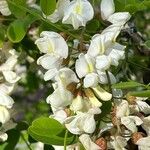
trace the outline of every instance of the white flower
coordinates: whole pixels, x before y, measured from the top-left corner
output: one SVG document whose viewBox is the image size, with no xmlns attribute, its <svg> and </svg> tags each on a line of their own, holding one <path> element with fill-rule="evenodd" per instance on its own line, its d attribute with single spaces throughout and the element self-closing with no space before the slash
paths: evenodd
<svg viewBox="0 0 150 150">
<path fill-rule="evenodd" d="M 121 27 L 117 25 L 112 25 L 108 27 L 100 34 L 97 34 L 92 37 L 91 43 L 88 50 L 87 54 L 93 57 L 95 57 L 101 55 L 113 55 L 109 53 L 111 53 L 111 51 L 116 51 L 115 55 L 117 52 L 118 54 L 116 56 L 117 61 L 119 56 L 122 58 L 122 53 L 124 54 L 123 50 L 125 49 L 125 46 L 123 46 L 115 42 L 116 39 L 119 33 L 120 33 Z M 112 63 L 114 58 L 114 57 L 109 57 L 112 58 Z M 114 55 L 114 52 L 113 53 Z"/>
<path fill-rule="evenodd" d="M 141 150 L 150 150 L 150 136 L 142 138 L 140 138 L 136 143 L 137 146 L 138 144 L 138 149 Z"/>
<path fill-rule="evenodd" d="M 74 74 L 74 70 L 73 72 L 70 68 L 65 67 L 65 68 L 60 69 L 58 73 L 55 78 L 56 82 L 57 80 L 58 85 L 59 83 L 63 84 L 64 88 L 65 87 L 71 83 L 76 82 L 74 83 L 78 83 L 79 82 L 78 77 L 77 79 L 75 72 Z"/>
<path fill-rule="evenodd" d="M 127 140 L 124 138 L 120 136 L 115 136 L 117 137 L 110 137 L 114 140 L 112 141 L 110 141 L 110 147 L 116 150 L 126 150 L 125 146 L 127 145 Z"/>
<path fill-rule="evenodd" d="M 131 133 L 137 132 L 137 127 L 135 126 L 138 126 L 142 124 L 143 122 L 139 117 L 135 116 L 129 116 L 125 117 L 122 117 L 121 119 L 121 123 L 126 126 L 126 128 L 130 130 L 131 131 L 133 132 Z"/>
<path fill-rule="evenodd" d="M 52 94 L 47 97 L 46 102 L 50 104 L 51 104 L 51 106 L 56 108 L 63 107 L 70 105 L 72 101 L 73 97 L 73 96 L 70 91 L 67 90 L 63 87 L 58 87 Z"/>
<path fill-rule="evenodd" d="M 124 25 L 131 17 L 130 13 L 128 12 L 118 12 L 116 13 L 115 13 L 108 17 L 110 18 L 106 19 L 113 24 L 115 24 Z"/>
<path fill-rule="evenodd" d="M 11 15 L 11 13 L 8 7 L 7 1 L 5 0 L 1 0 L 0 3 L 0 13 L 1 11 L 2 15 L 7 16 Z"/>
<path fill-rule="evenodd" d="M 8 110 L 5 106 L 0 105 L 0 122 L 3 124 L 7 122 L 10 118 L 10 114 Z"/>
<path fill-rule="evenodd" d="M 47 19 L 51 21 L 53 23 L 55 23 L 63 18 L 64 14 L 64 12 L 66 8 L 69 4 L 70 2 L 70 0 L 58 0 L 56 5 L 56 9 L 55 10 L 51 15 L 47 16 Z"/>
<path fill-rule="evenodd" d="M 8 95 L 2 91 L 0 91 L 0 105 L 4 106 L 8 108 L 11 108 L 13 106 L 14 102 L 12 98 Z"/>
<path fill-rule="evenodd" d="M 93 108 L 95 109 L 91 109 L 86 113 L 84 113 L 80 112 L 76 114 L 78 115 L 74 116 L 68 117 L 65 122 L 65 125 L 68 130 L 72 133 L 75 134 L 81 134 L 85 132 L 86 133 L 93 133 L 96 127 L 96 123 L 94 119 L 94 115 L 97 114 L 99 114 L 101 112 L 99 108 Z"/>
<path fill-rule="evenodd" d="M 114 1 L 112 0 L 102 0 L 101 3 L 101 16 L 103 20 L 106 20 L 112 23 L 113 24 L 117 24 L 121 26 L 123 25 L 130 19 L 131 15 L 127 12 L 120 12 L 114 13 L 115 11 Z"/>
<path fill-rule="evenodd" d="M 84 92 L 85 92 L 85 96 L 81 96 L 80 93 L 79 93 L 75 99 L 74 98 L 70 107 L 70 109 L 76 112 L 78 111 L 82 112 L 86 112 L 90 109 L 92 108 L 101 107 L 102 105 L 102 104 L 95 96 L 92 90 L 88 89 L 85 89 Z"/>
<path fill-rule="evenodd" d="M 98 75 L 99 79 L 99 83 L 104 84 L 108 84 L 108 79 L 106 73 L 107 72 L 102 72 L 97 70 Z M 108 70 L 108 74 L 110 79 L 111 84 L 112 84 L 116 83 L 116 79 L 114 75 L 110 72 Z"/>
<path fill-rule="evenodd" d="M 0 132 L 0 142 L 3 142 L 7 140 L 8 136 L 6 133 Z"/>
<path fill-rule="evenodd" d="M 100 71 L 104 71 L 108 69 L 109 69 L 109 68 L 111 64 L 111 59 L 105 55 L 100 55 L 96 57 L 96 68 L 100 70 Z"/>
<path fill-rule="evenodd" d="M 62 70 L 61 68 L 57 74 L 56 73 L 55 79 L 57 82 L 56 88 L 54 92 L 49 96 L 47 97 L 46 101 L 52 105 L 52 107 L 57 107 L 55 108 L 64 107 L 70 105 L 72 101 L 73 97 L 72 93 L 66 89 L 69 84 L 73 82 L 77 82 L 76 83 L 79 81 L 76 76 L 74 72 L 71 69 L 67 68 L 62 68 Z"/>
<path fill-rule="evenodd" d="M 61 57 L 61 58 L 65 58 L 65 60 L 68 56 L 68 48 L 67 44 L 61 35 L 55 32 L 43 31 L 40 35 L 41 38 L 37 39 L 35 43 L 38 47 L 39 49 L 42 53 L 51 54 L 57 55 Z"/>
<path fill-rule="evenodd" d="M 81 53 L 76 61 L 75 66 L 75 67 L 77 74 L 79 77 L 80 78 L 84 77 L 88 74 L 94 72 L 95 68 L 94 66 L 95 64 L 94 58 L 93 58 L 87 54 L 83 55 L 85 54 Z"/>
<path fill-rule="evenodd" d="M 99 77 L 97 73 L 90 73 L 86 75 L 83 81 L 84 83 L 84 87 L 86 88 L 90 87 L 94 87 L 97 86 L 97 85 L 99 81 Z"/>
<path fill-rule="evenodd" d="M 100 7 L 101 9 L 101 16 L 103 20 L 107 20 L 111 14 L 112 15 L 115 11 L 115 8 L 113 0 L 102 0 L 101 3 Z"/>
<path fill-rule="evenodd" d="M 96 107 L 101 107 L 102 105 L 102 103 L 97 99 L 92 90 L 88 88 L 89 89 L 85 89 L 85 94 L 88 98 L 93 108 Z"/>
<path fill-rule="evenodd" d="M 79 138 L 80 141 L 83 145 L 86 150 L 100 150 L 101 149 L 98 145 L 93 142 L 88 134 L 82 134 Z"/>
<path fill-rule="evenodd" d="M 61 123 L 63 123 L 67 117 L 67 114 L 64 110 L 60 109 L 61 110 L 57 110 L 53 112 L 54 114 L 49 117 L 51 117 L 55 119 Z"/>
<path fill-rule="evenodd" d="M 89 100 L 87 98 L 80 96 L 82 95 L 77 95 L 77 97 L 73 99 L 71 106 L 70 104 L 70 109 L 76 112 L 78 111 L 85 112 L 89 110 L 90 106 L 91 105 Z"/>
<path fill-rule="evenodd" d="M 94 92 L 98 98 L 104 101 L 108 101 L 111 100 L 112 96 L 113 95 L 109 93 L 103 89 L 99 86 L 91 88 L 95 91 Z"/>
<path fill-rule="evenodd" d="M 147 116 L 149 117 L 145 117 L 142 121 L 143 121 L 142 127 L 146 132 L 149 137 L 150 135 L 150 116 Z"/>
<path fill-rule="evenodd" d="M 126 100 L 122 100 L 121 103 L 120 102 L 117 106 L 116 113 L 116 117 L 119 118 L 126 117 L 124 116 L 129 116 L 130 112 L 129 105 L 127 101 Z"/>
<path fill-rule="evenodd" d="M 48 70 L 51 69 L 56 68 L 60 68 L 61 62 L 62 64 L 62 60 L 58 55 L 52 54 L 46 54 L 42 56 L 37 60 L 37 64 L 42 66 L 43 68 Z"/>
<path fill-rule="evenodd" d="M 86 0 L 75 0 L 71 1 L 69 5 L 65 10 L 64 14 L 64 18 L 63 18 L 62 22 L 68 24 L 72 24 L 74 28 L 74 29 L 78 29 L 79 26 L 85 26 L 87 21 L 91 20 L 93 18 L 94 12 L 92 7 L 90 3 Z"/>
</svg>

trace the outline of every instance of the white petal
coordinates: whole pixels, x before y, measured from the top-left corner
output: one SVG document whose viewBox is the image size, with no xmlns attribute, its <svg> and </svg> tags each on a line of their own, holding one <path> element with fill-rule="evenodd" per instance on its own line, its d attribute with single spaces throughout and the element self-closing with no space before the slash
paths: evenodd
<svg viewBox="0 0 150 150">
<path fill-rule="evenodd" d="M 99 82 L 99 83 L 104 84 L 108 84 L 108 81 L 107 76 L 105 72 L 97 71 L 98 72 Z M 116 79 L 114 75 L 110 72 L 108 72 L 111 83 L 112 84 L 116 83 Z"/>
<path fill-rule="evenodd" d="M 55 23 L 63 18 L 64 12 L 64 11 L 69 4 L 71 2 L 68 0 L 58 0 L 57 3 L 55 11 L 49 16 L 47 16 L 47 19 L 51 21 L 53 23 Z"/>
<path fill-rule="evenodd" d="M 79 111 L 84 112 L 88 111 L 88 110 L 90 107 L 90 101 L 87 101 L 89 100 L 82 98 L 79 94 L 75 99 L 74 98 L 70 107 L 70 109 L 76 112 Z"/>
<path fill-rule="evenodd" d="M 46 100 L 48 104 L 49 102 L 51 105 L 52 106 L 56 108 L 63 107 L 70 105 L 72 101 L 73 96 L 72 95 L 70 91 L 69 93 L 69 91 L 62 88 L 57 88 L 52 94 L 48 96 Z"/>
<path fill-rule="evenodd" d="M 84 83 L 84 87 L 86 88 L 90 87 L 94 87 L 97 86 L 98 82 L 98 75 L 95 73 L 89 73 L 91 74 L 87 74 L 84 79 L 83 81 Z"/>
<path fill-rule="evenodd" d="M 0 105 L 4 106 L 8 108 L 11 108 L 13 106 L 14 102 L 12 98 L 8 95 L 1 91 L 0 92 Z"/>
<path fill-rule="evenodd" d="M 0 106 L 0 122 L 3 124 L 7 122 L 10 118 L 10 115 L 8 109 L 4 106 Z"/>
<path fill-rule="evenodd" d="M 63 110 L 58 110 L 54 112 L 54 114 L 49 117 L 51 117 L 55 119 L 61 123 L 63 123 L 67 117 L 67 113 Z"/>
<path fill-rule="evenodd" d="M 65 10 L 64 14 L 64 18 L 63 18 L 62 22 L 68 24 L 72 24 L 74 28 L 74 29 L 78 29 L 79 26 L 85 26 L 87 21 L 91 20 L 93 18 L 94 12 L 92 7 L 90 3 L 86 0 L 75 0 L 71 1 L 69 5 Z"/>
<path fill-rule="evenodd" d="M 121 118 L 125 116 L 128 116 L 130 112 L 129 107 L 129 105 L 127 101 L 125 100 L 121 100 L 123 101 L 119 104 L 117 104 L 116 116 L 117 118 Z"/>
<path fill-rule="evenodd" d="M 7 16 L 11 15 L 11 12 L 10 11 L 6 0 L 1 0 L 0 3 L 0 13 L 1 11 L 2 15 Z"/>
<path fill-rule="evenodd" d="M 63 87 L 67 87 L 67 85 L 70 85 L 68 84 L 75 82 L 76 83 L 80 82 L 79 81 L 75 73 L 74 74 L 74 70 L 73 72 L 70 68 L 65 67 L 65 68 L 60 69 L 58 73 L 55 78 L 55 80 L 58 82 L 58 87 L 59 85 L 59 84 L 65 86 Z"/>
<path fill-rule="evenodd" d="M 137 132 L 137 127 L 135 126 L 140 125 L 144 122 L 138 117 L 136 116 L 129 116 L 127 117 L 122 117 L 121 119 L 121 123 L 127 127 L 131 132 L 132 130 L 132 133 Z"/>
<path fill-rule="evenodd" d="M 50 80 L 54 78 L 58 72 L 59 71 L 55 68 L 53 69 L 51 69 L 47 71 L 44 75 L 44 80 L 46 81 Z"/>
<path fill-rule="evenodd" d="M 111 42 L 113 42 L 109 40 L 108 37 L 107 37 L 103 34 L 104 35 L 100 34 L 97 34 L 93 36 L 91 42 L 91 43 L 87 52 L 87 54 L 93 57 L 95 57 L 99 55 L 102 55 L 105 51 L 108 45 L 110 45 Z"/>
<path fill-rule="evenodd" d="M 0 141 L 3 142 L 7 140 L 8 136 L 6 133 L 1 133 L 0 131 Z"/>
<path fill-rule="evenodd" d="M 108 69 L 109 69 L 109 68 L 111 64 L 111 59 L 105 55 L 99 55 L 101 56 L 97 56 L 96 59 L 96 68 L 102 71 L 104 71 Z"/>
<path fill-rule="evenodd" d="M 83 145 L 86 150 L 100 150 L 101 148 L 93 142 L 92 141 L 90 138 L 90 136 L 86 134 L 82 134 L 79 138 L 80 141 Z"/>
<path fill-rule="evenodd" d="M 62 61 L 62 60 L 59 56 L 55 55 L 46 54 L 42 56 L 37 60 L 37 64 L 42 66 L 43 68 L 48 70 L 54 68 L 59 68 Z"/>
<path fill-rule="evenodd" d="M 136 101 L 137 104 L 140 112 L 143 112 L 145 114 L 150 114 L 150 107 L 146 102 L 140 101 Z"/>
<path fill-rule="evenodd" d="M 149 150 L 150 146 L 150 136 L 147 136 L 149 137 L 145 137 L 140 139 L 136 142 L 137 145 L 142 146 L 146 146 L 148 148 L 144 150 Z"/>
<path fill-rule="evenodd" d="M 143 128 L 146 132 L 149 137 L 150 135 L 150 125 L 149 127 L 150 121 L 150 116 L 146 117 L 143 119 L 142 129 Z"/>
<path fill-rule="evenodd" d="M 100 87 L 95 87 L 97 88 L 92 88 L 97 96 L 99 98 L 104 101 L 108 101 L 111 100 L 112 96 L 113 95 L 107 92 L 103 89 Z"/>
<path fill-rule="evenodd" d="M 9 82 L 10 83 L 15 83 L 21 78 L 18 76 L 17 75 L 15 72 L 11 71 L 4 71 L 2 72 L 5 78 L 5 80 Z"/>
<path fill-rule="evenodd" d="M 129 12 L 119 12 L 115 13 L 110 16 L 109 15 L 108 21 L 112 23 L 112 24 L 116 24 L 123 25 L 131 18 L 131 16 Z"/>
<path fill-rule="evenodd" d="M 68 47 L 66 42 L 63 37 L 59 34 L 55 32 L 44 31 L 40 34 L 41 38 L 37 39 L 35 42 L 35 43 L 38 47 L 40 51 L 44 53 L 55 54 L 61 57 L 66 59 L 68 56 Z"/>
<path fill-rule="evenodd" d="M 87 75 L 89 71 L 88 64 L 85 58 L 84 54 L 80 54 L 78 59 L 76 60 L 75 67 L 77 74 L 79 77 L 80 78 L 84 77 L 85 75 L 86 77 L 86 73 Z"/>
<path fill-rule="evenodd" d="M 102 0 L 101 3 L 101 7 L 100 5 L 101 11 L 101 16 L 103 20 L 104 20 L 108 19 L 110 15 L 111 15 L 115 12 L 115 8 L 113 0 Z"/>
</svg>

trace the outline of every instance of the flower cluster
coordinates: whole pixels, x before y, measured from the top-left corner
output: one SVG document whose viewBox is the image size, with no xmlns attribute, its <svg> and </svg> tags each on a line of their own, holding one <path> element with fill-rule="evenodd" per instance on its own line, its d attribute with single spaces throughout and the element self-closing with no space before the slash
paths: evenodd
<svg viewBox="0 0 150 150">
<path fill-rule="evenodd" d="M 95 116 L 101 113 L 101 107 L 105 101 L 110 101 L 112 98 L 112 94 L 106 91 L 102 86 L 109 83 L 111 84 L 116 82 L 115 76 L 109 71 L 111 66 L 112 65 L 117 67 L 119 63 L 119 60 L 124 58 L 124 51 L 125 47 L 117 42 L 116 43 L 116 39 L 125 24 L 130 18 L 130 14 L 128 12 L 124 12 L 114 13 L 115 9 L 113 1 L 107 0 L 102 0 L 101 5 L 101 12 L 103 20 L 110 22 L 111 24 L 99 34 L 94 35 L 91 40 L 90 45 L 82 43 L 86 49 L 83 54 L 80 47 L 81 41 L 75 39 L 73 48 L 78 51 L 78 55 L 75 59 L 75 61 L 72 61 L 72 53 L 62 35 L 51 31 L 43 31 L 41 34 L 39 39 L 37 39 L 35 43 L 39 49 L 44 55 L 40 57 L 37 61 L 38 65 L 41 65 L 46 71 L 44 75 L 44 80 L 47 81 L 51 80 L 53 83 L 54 92 L 48 96 L 46 100 L 51 106 L 53 113 L 50 117 L 54 118 L 66 126 L 67 129 L 72 133 L 79 136 L 80 141 L 86 150 L 97 150 L 102 149 L 102 145 L 99 143 L 105 143 L 105 139 L 101 138 L 95 141 L 93 136 L 91 139 L 91 136 L 94 132 L 96 128 L 96 123 Z M 92 6 L 87 0 L 74 0 L 70 2 L 67 0 L 58 0 L 56 9 L 54 13 L 48 17 L 51 21 L 56 22 L 61 19 L 63 23 L 72 24 L 76 30 L 79 26 L 85 26 L 87 21 L 92 20 L 94 13 Z M 126 118 L 122 118 L 123 122 L 126 126 L 127 120 L 133 120 L 133 122 L 137 119 L 130 116 Z M 70 146 L 73 148 L 79 148 L 79 143 Z M 58 146 L 54 146 L 56 149 L 62 147 Z M 123 110 L 119 108 L 117 112 L 121 111 Z M 116 142 L 115 140 L 115 136 L 112 142 Z M 110 9 L 103 9 L 107 7 Z M 120 137 L 117 138 L 121 141 Z"/>
<path fill-rule="evenodd" d="M 6 129 L 5 128 L 5 124 L 10 120 L 11 116 L 10 112 L 12 107 L 14 103 L 13 99 L 9 96 L 13 90 L 16 82 L 20 79 L 20 78 L 14 70 L 17 62 L 18 55 L 14 49 L 12 49 L 6 48 L 4 45 L 4 47 L 0 49 L 0 121 L 2 125 L 1 124 L 0 135 L 0 141 L 5 141 L 7 138 L 7 134 L 4 132 L 8 130 Z"/>
</svg>

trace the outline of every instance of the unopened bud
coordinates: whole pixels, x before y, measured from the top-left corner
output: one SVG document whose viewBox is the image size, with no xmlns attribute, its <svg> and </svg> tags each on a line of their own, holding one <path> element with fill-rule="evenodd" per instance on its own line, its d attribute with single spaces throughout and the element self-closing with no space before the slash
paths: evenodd
<svg viewBox="0 0 150 150">
<path fill-rule="evenodd" d="M 73 82 L 71 83 L 68 85 L 67 85 L 66 89 L 72 93 L 73 94 L 74 94 L 77 86 L 77 83 Z"/>
<path fill-rule="evenodd" d="M 136 144 L 137 141 L 145 136 L 146 135 L 142 132 L 136 132 L 132 134 L 131 139 L 134 144 Z"/>
<path fill-rule="evenodd" d="M 62 32 L 59 33 L 66 41 L 68 37 L 66 33 Z"/>
<path fill-rule="evenodd" d="M 107 148 L 107 141 L 102 137 L 98 139 L 97 139 L 95 143 L 102 149 L 100 150 L 106 150 Z"/>
<path fill-rule="evenodd" d="M 133 105 L 136 104 L 136 97 L 134 96 L 132 96 L 128 94 L 127 93 L 126 98 L 129 104 Z"/>
</svg>

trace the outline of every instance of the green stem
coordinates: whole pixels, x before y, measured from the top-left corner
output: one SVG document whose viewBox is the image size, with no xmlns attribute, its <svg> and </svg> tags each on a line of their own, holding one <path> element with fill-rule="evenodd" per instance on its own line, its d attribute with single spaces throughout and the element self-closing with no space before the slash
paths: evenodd
<svg viewBox="0 0 150 150">
<path fill-rule="evenodd" d="M 68 130 L 66 129 L 64 140 L 64 150 L 67 150 L 67 142 Z"/>
<path fill-rule="evenodd" d="M 111 86 L 111 82 L 109 74 L 107 70 L 104 72 L 106 72 L 107 80 L 108 80 L 109 92 L 111 92 L 112 95 L 113 93 Z"/>
<path fill-rule="evenodd" d="M 21 133 L 20 132 L 21 137 L 26 144 L 29 150 L 33 150 L 32 149 L 30 146 L 30 145 L 26 140 L 23 134 Z"/>
</svg>

